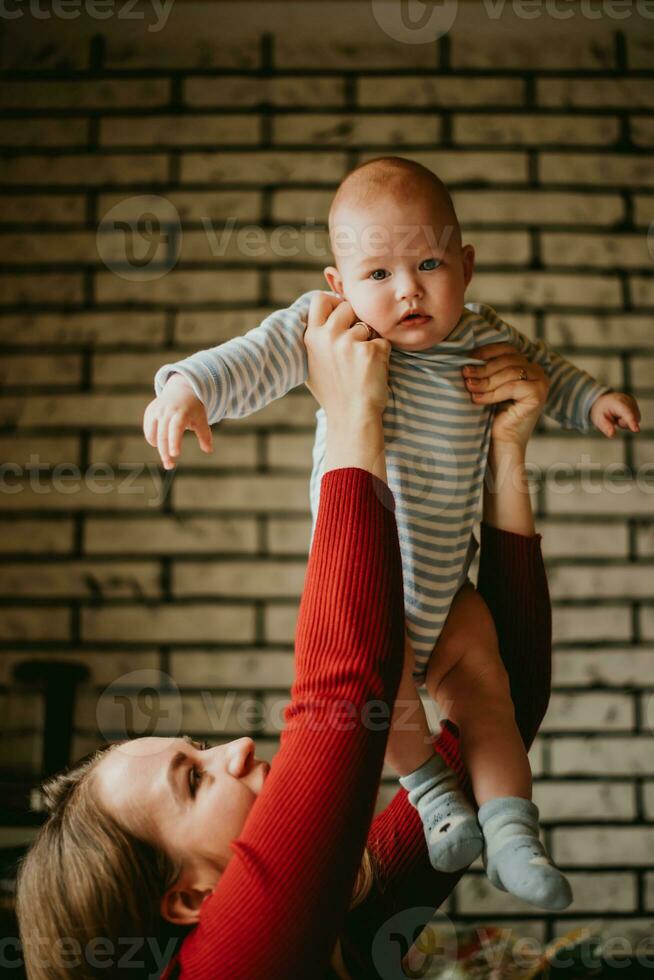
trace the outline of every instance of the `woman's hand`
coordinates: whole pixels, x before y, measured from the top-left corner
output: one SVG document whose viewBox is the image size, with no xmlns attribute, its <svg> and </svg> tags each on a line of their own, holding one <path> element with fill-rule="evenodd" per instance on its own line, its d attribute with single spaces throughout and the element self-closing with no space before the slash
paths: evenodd
<svg viewBox="0 0 654 980">
<path fill-rule="evenodd" d="M 495 444 L 510 443 L 524 450 L 543 409 L 549 388 L 550 381 L 541 366 L 531 361 L 509 343 L 493 343 L 471 351 L 471 356 L 487 361 L 484 366 L 465 365 L 462 370 L 467 388 L 476 404 L 498 405 L 494 418 L 492 430 L 492 439 Z"/>
<path fill-rule="evenodd" d="M 381 415 L 386 404 L 388 395 L 388 365 L 391 346 L 389 342 L 380 338 L 372 331 L 359 321 L 349 303 L 321 292 L 313 295 L 304 339 L 308 355 L 309 374 L 307 385 L 325 411 L 329 419 L 346 421 L 356 417 Z"/>
<path fill-rule="evenodd" d="M 323 293 L 318 293 L 312 299 L 304 340 L 307 350 L 309 371 L 307 385 L 325 411 L 327 418 L 327 438 L 325 471 L 343 467 L 358 467 L 370 471 L 386 482 L 383 428 L 381 420 L 388 395 L 388 370 L 390 343 L 380 338 L 365 325 L 358 322 L 350 304 Z"/>
</svg>

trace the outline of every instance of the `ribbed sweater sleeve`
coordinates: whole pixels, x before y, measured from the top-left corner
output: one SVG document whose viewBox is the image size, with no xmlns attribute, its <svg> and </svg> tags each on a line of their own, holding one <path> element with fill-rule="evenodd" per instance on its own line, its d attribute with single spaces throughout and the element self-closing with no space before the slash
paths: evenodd
<svg viewBox="0 0 654 980">
<path fill-rule="evenodd" d="M 367 844 L 377 868 L 377 881 L 367 900 L 348 915 L 343 940 L 344 959 L 355 980 L 377 980 L 381 974 L 375 965 L 375 955 L 385 960 L 387 972 L 395 962 L 398 976 L 402 975 L 399 963 L 411 944 L 412 936 L 402 936 L 402 928 L 408 931 L 426 925 L 433 913 L 449 895 L 464 872 L 449 874 L 435 871 L 429 863 L 422 825 L 416 810 L 409 804 L 406 792 L 400 788 L 391 802 L 372 822 Z M 541 535 L 524 536 L 500 530 L 482 522 L 478 589 L 487 603 L 495 620 L 501 654 L 510 678 L 518 725 L 527 747 L 531 744 L 547 708 L 550 688 L 551 654 L 551 609 L 546 575 L 541 552 Z M 456 726 L 446 722 L 433 744 L 468 787 L 467 775 L 463 766 Z M 413 910 L 404 923 L 398 922 L 392 930 L 386 927 L 391 917 L 404 910 Z"/>
<path fill-rule="evenodd" d="M 367 702 L 382 701 L 392 710 L 402 668 L 404 624 L 401 563 L 392 496 L 387 487 L 365 470 L 349 468 L 330 471 L 323 476 L 319 510 L 296 631 L 296 675 L 280 746 L 265 783 L 239 838 L 232 843 L 233 856 L 214 891 L 203 904 L 199 923 L 185 939 L 179 955 L 180 977 L 191 979 L 282 980 L 323 977 L 343 924 L 372 817 L 389 732 L 365 723 Z"/>
</svg>

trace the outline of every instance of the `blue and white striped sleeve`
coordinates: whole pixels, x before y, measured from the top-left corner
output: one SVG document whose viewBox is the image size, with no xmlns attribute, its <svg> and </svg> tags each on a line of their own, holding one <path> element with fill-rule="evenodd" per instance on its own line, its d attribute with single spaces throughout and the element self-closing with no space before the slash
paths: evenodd
<svg viewBox="0 0 654 980">
<path fill-rule="evenodd" d="M 210 425 L 224 418 L 240 418 L 250 415 L 304 382 L 307 376 L 307 357 L 303 338 L 313 290 L 299 297 L 289 308 L 276 311 L 268 316 L 260 325 L 247 332 L 215 347 L 200 351 L 180 361 L 163 365 L 156 373 L 154 380 L 155 392 L 159 395 L 171 373 L 177 372 L 183 375 L 205 407 Z"/>
<path fill-rule="evenodd" d="M 551 382 L 544 409 L 545 413 L 565 428 L 587 432 L 594 428 L 589 416 L 592 405 L 603 394 L 611 390 L 609 386 L 600 383 L 590 375 L 565 359 L 541 340 L 533 341 L 502 320 L 492 308 L 481 304 L 475 304 L 499 334 L 492 342 L 504 341 L 512 344 L 522 353 L 543 367 Z"/>
</svg>

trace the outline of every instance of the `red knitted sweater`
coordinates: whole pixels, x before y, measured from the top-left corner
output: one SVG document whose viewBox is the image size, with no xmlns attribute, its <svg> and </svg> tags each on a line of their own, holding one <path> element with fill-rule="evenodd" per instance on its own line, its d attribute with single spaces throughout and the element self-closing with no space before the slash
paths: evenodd
<svg viewBox="0 0 654 980">
<path fill-rule="evenodd" d="M 392 496 L 385 485 L 364 470 L 352 468 L 329 471 L 322 479 L 319 511 L 296 631 L 296 674 L 279 749 L 265 783 L 239 838 L 232 843 L 233 856 L 212 895 L 203 904 L 199 924 L 187 935 L 176 958 L 163 975 L 191 980 L 292 980 L 328 978 L 330 957 L 340 935 L 345 961 L 354 978 L 378 978 L 372 942 L 381 926 L 398 911 L 424 906 L 424 922 L 449 893 L 460 876 L 436 872 L 429 865 L 421 822 L 401 788 L 384 812 L 372 819 L 388 734 L 387 726 L 378 723 L 386 704 L 389 718 L 402 667 L 404 622 L 401 565 Z M 478 586 L 493 613 L 506 666 L 511 677 L 517 718 L 527 745 L 531 741 L 546 708 L 549 689 L 550 607 L 538 536 L 528 537 L 501 532 L 483 524 Z M 366 842 L 376 867 L 376 882 L 367 899 L 351 913 L 347 909 Z M 463 775 L 455 729 L 444 727 L 435 744 L 453 767 Z"/>
</svg>

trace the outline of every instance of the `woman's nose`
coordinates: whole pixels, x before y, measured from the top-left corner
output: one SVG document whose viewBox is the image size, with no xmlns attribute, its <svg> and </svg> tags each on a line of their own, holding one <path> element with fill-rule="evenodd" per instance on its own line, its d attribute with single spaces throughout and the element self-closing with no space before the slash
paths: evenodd
<svg viewBox="0 0 654 980">
<path fill-rule="evenodd" d="M 255 744 L 252 738 L 248 737 L 243 737 L 230 743 L 228 752 L 227 765 L 228 772 L 234 776 L 240 776 L 246 771 L 250 759 L 254 753 Z"/>
</svg>

